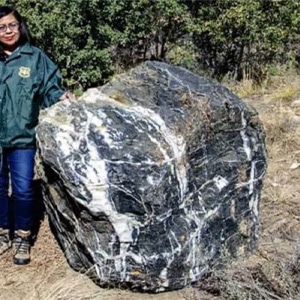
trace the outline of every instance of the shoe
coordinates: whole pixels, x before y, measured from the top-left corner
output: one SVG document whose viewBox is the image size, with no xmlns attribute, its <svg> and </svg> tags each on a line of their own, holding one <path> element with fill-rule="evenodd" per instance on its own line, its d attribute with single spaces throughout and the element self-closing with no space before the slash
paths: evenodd
<svg viewBox="0 0 300 300">
<path fill-rule="evenodd" d="M 30 258 L 30 247 L 31 249 L 30 236 L 31 232 L 29 231 L 17 230 L 15 233 L 13 241 L 13 245 L 14 251 L 13 260 L 14 264 L 21 265 L 25 265 L 29 263 L 31 259 Z"/>
<path fill-rule="evenodd" d="M 11 248 L 11 241 L 9 235 L 9 230 L 7 229 L 0 228 L 0 255 L 1 255 L 7 251 Z"/>
</svg>

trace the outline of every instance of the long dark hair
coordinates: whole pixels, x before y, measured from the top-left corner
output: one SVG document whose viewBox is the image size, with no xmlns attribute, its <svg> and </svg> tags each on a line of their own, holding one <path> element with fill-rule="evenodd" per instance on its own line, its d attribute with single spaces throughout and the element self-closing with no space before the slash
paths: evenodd
<svg viewBox="0 0 300 300">
<path fill-rule="evenodd" d="M 10 6 L 0 6 L 0 19 L 10 14 L 11 14 L 15 17 L 19 24 L 20 37 L 17 44 L 22 45 L 26 43 L 30 43 L 30 34 L 27 28 L 27 26 L 24 19 L 19 13 L 16 9 Z M 2 48 L 1 43 L 0 45 L 0 52 L 1 50 L 3 51 L 1 48 Z"/>
</svg>

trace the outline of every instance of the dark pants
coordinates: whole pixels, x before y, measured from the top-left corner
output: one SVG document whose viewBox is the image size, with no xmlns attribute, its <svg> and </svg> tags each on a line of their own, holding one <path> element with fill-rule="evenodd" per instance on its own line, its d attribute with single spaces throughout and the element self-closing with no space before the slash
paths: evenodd
<svg viewBox="0 0 300 300">
<path fill-rule="evenodd" d="M 6 229 L 10 228 L 10 221 L 13 220 L 13 229 L 18 230 L 20 229 L 26 231 L 32 229 L 33 221 L 33 214 L 34 190 L 33 185 L 34 171 L 35 157 L 36 149 L 28 149 L 4 148 L 2 154 L 0 176 L 0 227 Z M 12 210 L 10 210 L 8 190 L 9 192 L 9 182 L 11 182 L 11 186 L 12 198 L 14 201 Z M 12 217 L 10 214 L 12 212 Z"/>
</svg>

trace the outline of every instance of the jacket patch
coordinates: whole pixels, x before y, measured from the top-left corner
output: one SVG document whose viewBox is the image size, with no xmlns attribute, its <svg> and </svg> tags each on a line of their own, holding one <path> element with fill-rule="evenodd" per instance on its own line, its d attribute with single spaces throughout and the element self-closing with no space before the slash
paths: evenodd
<svg viewBox="0 0 300 300">
<path fill-rule="evenodd" d="M 28 67 L 22 67 L 22 65 L 19 69 L 19 73 L 18 73 L 20 77 L 26 78 L 30 77 L 30 73 L 31 69 Z"/>
</svg>

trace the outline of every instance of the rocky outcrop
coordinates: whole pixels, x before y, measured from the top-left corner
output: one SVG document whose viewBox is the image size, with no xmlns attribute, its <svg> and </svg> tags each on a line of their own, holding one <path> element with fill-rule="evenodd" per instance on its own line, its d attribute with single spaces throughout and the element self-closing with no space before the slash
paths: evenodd
<svg viewBox="0 0 300 300">
<path fill-rule="evenodd" d="M 43 190 L 47 210 L 56 235 L 72 268 L 85 272 L 100 285 L 114 285 L 155 292 L 180 288 L 198 280 L 224 256 L 236 257 L 251 252 L 255 247 L 258 238 L 259 220 L 259 204 L 263 179 L 266 169 L 266 154 L 263 129 L 256 112 L 223 86 L 198 76 L 184 69 L 159 62 L 147 62 L 127 73 L 116 77 L 105 86 L 88 90 L 78 101 L 64 101 L 53 106 L 42 115 L 37 131 L 38 144 L 41 163 L 38 169 L 43 181 Z"/>
</svg>

